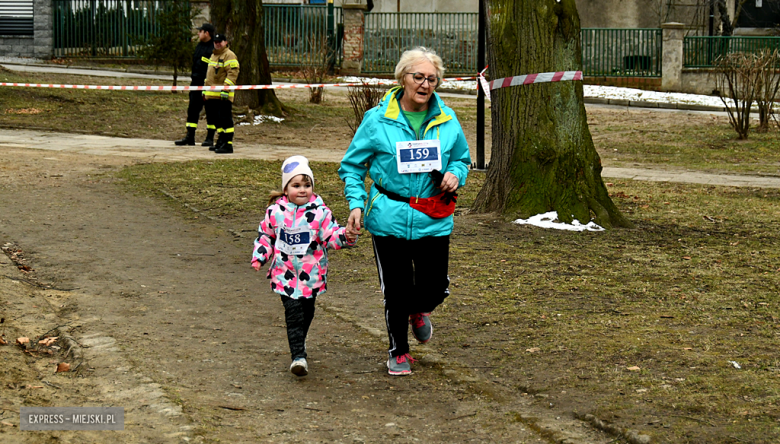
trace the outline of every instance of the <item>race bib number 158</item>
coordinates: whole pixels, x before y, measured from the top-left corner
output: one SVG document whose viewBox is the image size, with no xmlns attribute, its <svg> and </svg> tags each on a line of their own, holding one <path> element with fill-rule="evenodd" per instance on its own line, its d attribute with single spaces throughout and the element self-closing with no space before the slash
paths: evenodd
<svg viewBox="0 0 780 444">
<path fill-rule="evenodd" d="M 304 228 L 289 229 L 281 228 L 279 236 L 276 243 L 276 248 L 288 255 L 302 255 L 306 254 L 308 247 L 311 242 L 311 235 L 310 231 Z"/>
</svg>

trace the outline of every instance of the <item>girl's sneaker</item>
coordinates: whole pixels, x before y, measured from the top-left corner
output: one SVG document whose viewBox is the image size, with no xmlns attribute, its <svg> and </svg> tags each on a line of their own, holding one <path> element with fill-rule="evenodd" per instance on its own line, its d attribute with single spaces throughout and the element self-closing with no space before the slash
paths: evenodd
<svg viewBox="0 0 780 444">
<path fill-rule="evenodd" d="M 410 323 L 412 326 L 412 331 L 414 336 L 419 342 L 424 344 L 431 339 L 433 330 L 432 324 L 429 318 L 430 313 L 419 313 L 410 315 Z"/>
<path fill-rule="evenodd" d="M 403 376 L 408 375 L 412 373 L 410 363 L 416 361 L 408 354 L 409 353 L 395 357 L 391 357 L 387 362 L 388 374 L 394 376 Z"/>
<path fill-rule="evenodd" d="M 308 375 L 308 367 L 307 362 L 305 358 L 296 358 L 292 363 L 290 367 L 290 371 L 297 376 L 301 377 Z"/>
</svg>

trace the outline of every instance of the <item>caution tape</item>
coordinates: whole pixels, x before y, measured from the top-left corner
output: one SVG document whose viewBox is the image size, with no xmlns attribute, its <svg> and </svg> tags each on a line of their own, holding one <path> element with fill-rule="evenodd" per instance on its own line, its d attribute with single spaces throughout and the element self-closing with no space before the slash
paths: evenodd
<svg viewBox="0 0 780 444">
<path fill-rule="evenodd" d="M 490 81 L 490 89 L 493 90 L 507 87 L 540 83 L 566 81 L 571 81 L 582 80 L 582 71 L 562 71 L 560 72 L 550 72 L 524 75 L 502 78 Z"/>
<path fill-rule="evenodd" d="M 106 85 L 82 85 L 60 84 L 20 83 L 0 82 L 0 86 L 14 87 L 52 88 L 67 89 L 102 90 L 143 91 L 208 91 L 241 90 L 285 89 L 306 88 L 342 87 L 361 86 L 365 84 L 376 85 L 396 85 L 397 81 L 373 81 L 371 82 L 328 83 L 310 84 L 288 84 L 266 85 L 243 85 L 221 86 L 128 86 Z M 443 81 L 451 81 L 472 80 L 476 77 L 462 77 L 446 79 Z"/>
</svg>

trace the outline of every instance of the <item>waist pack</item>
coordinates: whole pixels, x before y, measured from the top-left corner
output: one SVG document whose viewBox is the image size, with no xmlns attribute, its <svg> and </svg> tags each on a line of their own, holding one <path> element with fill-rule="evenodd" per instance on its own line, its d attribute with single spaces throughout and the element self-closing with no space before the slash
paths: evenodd
<svg viewBox="0 0 780 444">
<path fill-rule="evenodd" d="M 423 213 L 433 218 L 444 218 L 453 214 L 456 206 L 456 202 L 458 195 L 454 192 L 443 192 L 435 196 L 426 198 L 408 197 L 404 197 L 396 193 L 386 190 L 378 184 L 373 183 L 377 190 L 392 200 L 407 203 L 414 209 Z M 441 172 L 434 170 L 431 174 L 433 180 L 436 187 L 440 186 L 443 176 Z"/>
</svg>

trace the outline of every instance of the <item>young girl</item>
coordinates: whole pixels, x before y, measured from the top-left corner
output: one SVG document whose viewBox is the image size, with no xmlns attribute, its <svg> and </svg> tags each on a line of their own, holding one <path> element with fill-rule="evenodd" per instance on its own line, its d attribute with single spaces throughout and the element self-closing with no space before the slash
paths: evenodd
<svg viewBox="0 0 780 444">
<path fill-rule="evenodd" d="M 315 312 L 315 298 L 326 291 L 328 263 L 327 248 L 337 249 L 355 245 L 357 237 L 346 233 L 345 228 L 339 226 L 329 209 L 318 195 L 313 193 L 314 178 L 307 159 L 302 156 L 292 156 L 284 161 L 282 168 L 282 192 L 272 192 L 264 220 L 260 224 L 251 262 L 253 267 L 258 271 L 266 262 L 270 262 L 268 274 L 272 290 L 280 295 L 285 311 L 288 339 L 292 360 L 290 371 L 297 376 L 308 375 L 305 340 Z"/>
</svg>

